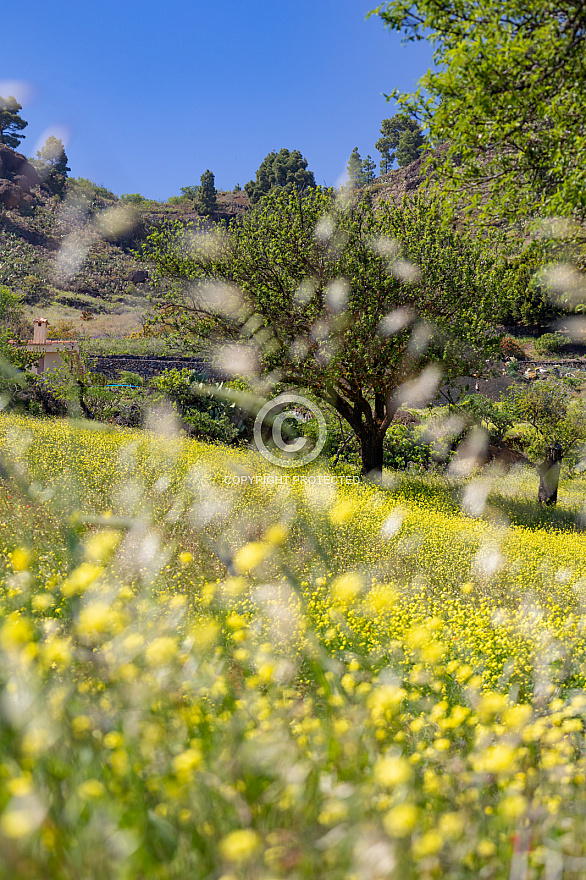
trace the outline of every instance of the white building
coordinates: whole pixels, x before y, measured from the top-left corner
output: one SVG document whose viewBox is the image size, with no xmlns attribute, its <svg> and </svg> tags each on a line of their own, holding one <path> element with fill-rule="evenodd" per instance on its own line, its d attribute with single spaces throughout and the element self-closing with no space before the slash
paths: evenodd
<svg viewBox="0 0 586 880">
<path fill-rule="evenodd" d="M 60 340 L 47 338 L 48 328 L 48 320 L 43 318 L 38 318 L 33 321 L 34 334 L 33 340 L 26 343 L 26 351 L 39 353 L 39 361 L 32 367 L 32 371 L 38 374 L 58 368 L 65 363 L 69 363 L 74 368 L 81 371 L 81 363 L 79 351 L 79 345 L 77 340 Z"/>
</svg>

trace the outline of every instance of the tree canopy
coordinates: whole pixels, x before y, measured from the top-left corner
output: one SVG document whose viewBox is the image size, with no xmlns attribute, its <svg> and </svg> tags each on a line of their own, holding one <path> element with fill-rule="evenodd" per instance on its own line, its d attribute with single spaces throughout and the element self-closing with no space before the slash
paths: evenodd
<svg viewBox="0 0 586 880">
<path fill-rule="evenodd" d="M 362 159 L 357 147 L 355 147 L 350 156 L 347 165 L 348 183 L 353 187 L 357 187 L 361 185 L 362 171 Z"/>
<path fill-rule="evenodd" d="M 315 187 L 314 173 L 307 169 L 308 162 L 298 150 L 290 151 L 284 148 L 277 153 L 273 151 L 265 157 L 256 173 L 256 179 L 247 183 L 244 188 L 252 205 L 256 203 L 264 196 L 277 189 L 281 189 L 287 192 L 295 191 L 302 192 L 309 188 Z"/>
<path fill-rule="evenodd" d="M 365 186 L 373 182 L 375 178 L 376 164 L 369 154 L 364 161 L 361 157 L 357 147 L 355 147 L 350 156 L 347 165 L 348 183 L 353 188 Z"/>
<path fill-rule="evenodd" d="M 396 159 L 400 168 L 416 160 L 420 154 L 425 141 L 420 125 L 406 113 L 398 113 L 392 117 L 382 120 L 380 132 L 382 136 L 375 144 L 375 148 L 381 153 L 381 173 L 389 173 Z"/>
<path fill-rule="evenodd" d="M 198 210 L 203 214 L 207 216 L 211 216 L 217 212 L 217 194 L 215 186 L 215 178 L 213 173 L 208 169 L 201 175 L 200 182 L 200 186 L 197 195 L 196 202 Z"/>
<path fill-rule="evenodd" d="M 369 13 L 379 15 L 388 28 L 405 33 L 409 40 L 428 39 L 434 47 L 433 66 L 420 80 L 416 94 L 391 94 L 428 129 L 431 146 L 445 145 L 437 162 L 441 165 L 440 185 L 445 189 L 450 181 L 455 193 L 470 193 L 471 184 L 477 186 L 473 206 L 484 204 L 484 210 L 511 217 L 545 215 L 586 217 L 586 139 L 583 132 L 586 115 L 586 6 L 578 0 L 388 0 Z"/>
<path fill-rule="evenodd" d="M 14 149 L 18 148 L 20 142 L 25 136 L 19 133 L 29 124 L 18 113 L 22 109 L 22 105 L 12 96 L 5 98 L 0 95 L 0 143 L 4 144 Z"/>
<path fill-rule="evenodd" d="M 62 140 L 50 135 L 41 150 L 37 151 L 36 158 L 33 163 L 40 175 L 45 186 L 53 192 L 59 195 L 63 195 L 68 172 L 72 169 L 67 166 L 68 160 Z"/>
<path fill-rule="evenodd" d="M 446 226 L 437 210 L 420 199 L 402 207 L 381 203 L 375 212 L 366 200 L 342 207 L 331 192 L 317 188 L 302 195 L 275 192 L 213 241 L 200 230 L 186 229 L 178 223 L 150 234 L 146 256 L 156 262 L 160 275 L 183 282 L 170 286 L 158 305 L 166 320 L 185 336 L 193 334 L 203 316 L 218 338 L 243 346 L 262 374 L 310 391 L 331 405 L 351 427 L 360 441 L 364 473 L 381 469 L 383 439 L 406 393 L 404 383 L 412 380 L 429 361 L 440 361 L 445 375 L 464 373 L 486 353 L 503 283 L 503 266 L 479 241 Z M 409 393 L 434 396 L 436 373 L 428 371 Z"/>
</svg>

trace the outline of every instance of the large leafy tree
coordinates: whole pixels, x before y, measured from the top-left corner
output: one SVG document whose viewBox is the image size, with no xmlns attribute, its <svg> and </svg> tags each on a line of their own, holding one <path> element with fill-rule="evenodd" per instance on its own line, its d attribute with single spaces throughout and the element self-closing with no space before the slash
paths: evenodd
<svg viewBox="0 0 586 880">
<path fill-rule="evenodd" d="M 244 188 L 252 205 L 256 203 L 264 196 L 275 190 L 293 191 L 302 192 L 309 188 L 315 187 L 314 173 L 307 169 L 308 162 L 298 150 L 290 151 L 284 148 L 277 153 L 273 151 L 265 157 L 256 173 L 256 179 L 247 183 Z"/>
<path fill-rule="evenodd" d="M 428 128 L 432 147 L 445 142 L 439 158 L 441 173 L 436 177 L 444 191 L 451 180 L 454 193 L 470 195 L 471 185 L 477 185 L 471 204 L 505 217 L 547 215 L 586 217 L 586 5 L 580 0 L 388 0 L 373 10 L 390 29 L 405 33 L 410 40 L 428 39 L 434 47 L 434 65 L 421 79 L 415 95 L 393 95 Z"/>
<path fill-rule="evenodd" d="M 36 154 L 37 158 L 34 160 L 34 164 L 41 177 L 45 186 L 53 192 L 61 196 L 63 195 L 68 174 L 71 169 L 67 166 L 68 160 L 62 140 L 50 135 L 43 146 Z"/>
<path fill-rule="evenodd" d="M 429 360 L 440 360 L 445 374 L 462 374 L 482 357 L 491 338 L 490 326 L 497 311 L 503 268 L 480 242 L 450 228 L 435 209 L 421 200 L 400 207 L 382 203 L 375 211 L 366 200 L 342 208 L 331 192 L 317 188 L 302 195 L 275 193 L 230 227 L 228 234 L 211 245 L 204 237 L 178 224 L 154 232 L 149 238 L 147 256 L 155 261 L 162 276 L 178 279 L 159 303 L 163 314 L 184 336 L 192 334 L 203 316 L 221 338 L 243 343 L 258 360 L 260 373 L 309 391 L 332 406 L 351 427 L 359 439 L 364 473 L 382 470 L 383 439 L 404 397 L 405 382 L 414 378 Z M 420 391 L 433 377 L 428 371 L 419 385 Z"/>
<path fill-rule="evenodd" d="M 425 140 L 420 125 L 406 113 L 400 113 L 389 118 L 382 120 L 380 132 L 382 136 L 375 144 L 376 149 L 381 153 L 381 173 L 389 173 L 396 159 L 400 168 L 417 159 L 421 153 Z"/>
<path fill-rule="evenodd" d="M 5 98 L 0 95 L 0 143 L 8 146 L 14 149 L 18 148 L 20 142 L 25 136 L 19 133 L 29 124 L 19 115 L 19 111 L 22 110 L 22 105 L 12 96 Z"/>
</svg>

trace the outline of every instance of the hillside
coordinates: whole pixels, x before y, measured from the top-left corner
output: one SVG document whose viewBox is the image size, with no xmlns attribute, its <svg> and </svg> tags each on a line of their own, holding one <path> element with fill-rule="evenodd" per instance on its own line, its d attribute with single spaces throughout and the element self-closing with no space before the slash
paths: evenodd
<svg viewBox="0 0 586 880">
<path fill-rule="evenodd" d="M 82 332 L 84 336 L 123 335 L 139 330 L 148 308 L 147 298 L 151 285 L 148 270 L 133 254 L 151 228 L 167 220 L 179 219 L 183 222 L 198 220 L 199 216 L 192 203 L 161 203 L 145 200 L 137 205 L 123 201 L 103 187 L 84 179 L 68 179 L 65 198 L 61 199 L 44 186 L 35 169 L 25 156 L 0 144 L 0 282 L 22 295 L 29 319 L 41 312 L 60 333 Z M 376 198 L 397 200 L 419 188 L 423 181 L 421 159 L 377 179 L 370 189 Z M 248 209 L 248 198 L 245 192 L 219 192 L 217 221 L 226 222 Z"/>
<path fill-rule="evenodd" d="M 147 309 L 147 295 L 151 287 L 148 271 L 133 255 L 134 250 L 147 235 L 149 229 L 167 219 L 180 219 L 185 222 L 199 218 L 190 203 L 174 205 L 146 201 L 138 206 L 125 203 L 104 188 L 82 179 L 68 180 L 65 198 L 61 200 L 44 187 L 36 171 L 23 155 L 0 144 L 0 283 L 22 294 L 28 317 L 41 313 L 64 332 L 84 329 L 84 335 L 95 336 L 107 334 L 122 335 L 140 328 L 141 320 Z M 246 193 L 218 193 L 218 219 L 225 222 L 247 208 L 248 201 Z"/>
</svg>

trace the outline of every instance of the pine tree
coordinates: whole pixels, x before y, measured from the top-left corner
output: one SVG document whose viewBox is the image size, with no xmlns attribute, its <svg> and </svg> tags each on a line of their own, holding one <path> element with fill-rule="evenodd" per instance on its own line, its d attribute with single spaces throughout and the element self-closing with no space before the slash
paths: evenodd
<svg viewBox="0 0 586 880">
<path fill-rule="evenodd" d="M 295 191 L 300 193 L 315 187 L 314 173 L 307 169 L 308 162 L 298 150 L 290 151 L 284 147 L 277 154 L 274 150 L 265 157 L 256 173 L 256 180 L 247 182 L 244 188 L 252 205 L 274 190 Z"/>
<path fill-rule="evenodd" d="M 399 167 L 404 167 L 410 164 L 419 158 L 421 152 L 422 138 L 419 132 L 406 130 L 401 134 L 396 153 L 397 163 Z"/>
<path fill-rule="evenodd" d="M 217 212 L 217 192 L 215 186 L 215 178 L 213 173 L 208 169 L 202 174 L 200 179 L 201 183 L 197 197 L 197 207 L 200 212 L 207 216 L 211 216 Z"/>
<path fill-rule="evenodd" d="M 371 156 L 367 155 L 366 159 L 362 162 L 361 177 L 362 186 L 371 184 L 375 180 L 376 165 Z"/>
<path fill-rule="evenodd" d="M 22 109 L 22 105 L 12 96 L 4 99 L 0 94 L 0 144 L 4 144 L 14 149 L 18 148 L 20 142 L 25 136 L 18 133 L 29 124 L 19 116 L 18 111 Z"/>
<path fill-rule="evenodd" d="M 407 155 L 406 151 L 408 145 L 412 158 L 406 164 L 418 158 L 425 140 L 421 128 L 417 122 L 404 113 L 400 113 L 390 118 L 382 120 L 380 132 L 383 136 L 375 143 L 375 147 L 381 154 L 381 160 L 380 167 L 381 173 L 388 173 L 391 169 L 393 164 L 398 157 L 398 150 L 401 139 L 407 132 L 413 134 L 413 138 L 404 144 L 403 157 Z"/>
<path fill-rule="evenodd" d="M 50 135 L 41 150 L 37 151 L 37 158 L 34 164 L 45 186 L 54 193 L 60 196 L 64 193 L 67 176 L 70 169 L 67 164 L 68 160 L 62 140 Z"/>
<path fill-rule="evenodd" d="M 380 161 L 379 166 L 380 173 L 381 175 L 389 173 L 392 169 L 392 162 L 389 157 L 383 154 Z"/>
<path fill-rule="evenodd" d="M 350 186 L 355 187 L 361 186 L 362 180 L 362 160 L 357 147 L 355 147 L 350 156 L 347 166 L 347 170 Z"/>
</svg>

